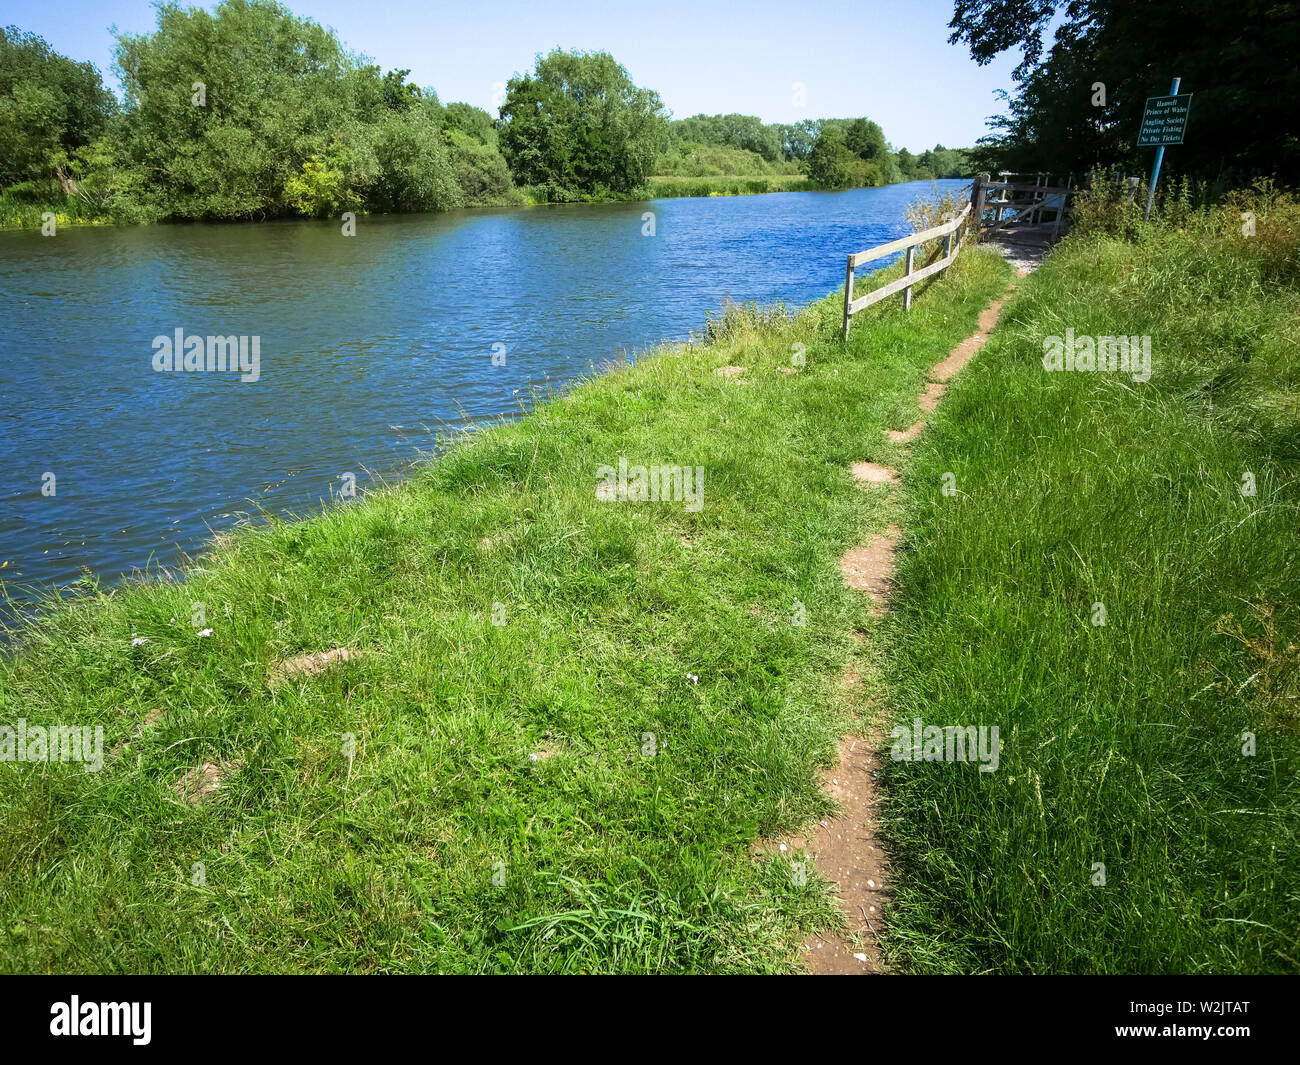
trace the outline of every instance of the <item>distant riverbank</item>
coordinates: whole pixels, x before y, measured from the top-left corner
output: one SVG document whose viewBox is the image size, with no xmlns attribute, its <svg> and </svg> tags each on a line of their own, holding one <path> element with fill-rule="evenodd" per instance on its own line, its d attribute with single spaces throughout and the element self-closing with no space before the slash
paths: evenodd
<svg viewBox="0 0 1300 1065">
<path fill-rule="evenodd" d="M 577 201 L 553 202 L 531 189 L 514 190 L 515 195 L 452 210 L 460 211 L 527 206 L 558 206 L 603 203 L 633 203 L 656 199 L 759 195 L 784 192 L 854 191 L 850 189 L 823 187 L 804 174 L 761 174 L 757 175 L 713 175 L 698 177 L 675 175 L 653 175 L 645 187 L 626 197 L 594 197 Z M 60 202 L 29 203 L 8 194 L 0 194 L 0 231 L 49 229 L 52 220 L 55 233 L 59 228 L 126 225 L 106 216 L 89 211 L 74 197 L 66 197 Z M 950 183 L 955 180 L 946 178 L 928 182 L 912 180 L 862 188 L 886 188 L 898 185 Z M 242 222 L 256 224 L 268 221 L 289 221 L 306 219 L 247 219 Z M 357 217 L 377 217 L 363 212 L 356 212 Z"/>
</svg>

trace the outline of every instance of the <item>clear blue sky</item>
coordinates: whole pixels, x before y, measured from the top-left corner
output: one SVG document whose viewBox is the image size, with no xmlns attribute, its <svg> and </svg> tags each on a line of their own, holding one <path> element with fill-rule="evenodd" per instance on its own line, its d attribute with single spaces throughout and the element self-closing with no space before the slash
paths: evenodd
<svg viewBox="0 0 1300 1065">
<path fill-rule="evenodd" d="M 964 47 L 946 44 L 953 0 L 902 0 L 858 3 L 779 0 L 665 0 L 633 10 L 607 0 L 592 2 L 487 0 L 440 3 L 400 0 L 288 0 L 292 11 L 335 29 L 345 45 L 388 68 L 410 68 L 412 81 L 435 88 L 443 102 L 463 100 L 495 112 L 494 91 L 512 74 L 530 69 L 536 54 L 556 47 L 610 51 L 637 83 L 657 90 L 676 117 L 733 112 L 758 115 L 768 122 L 790 122 L 801 118 L 867 116 L 880 123 L 892 144 L 918 152 L 939 143 L 951 147 L 968 146 L 986 131 L 985 118 L 1002 110 L 993 92 L 1011 87 L 1010 73 L 1019 56 L 1005 55 L 986 68 L 976 67 Z M 156 24 L 149 0 L 64 0 L 60 3 L 0 0 L 0 23 L 39 33 L 59 52 L 95 63 L 113 88 L 111 24 L 126 32 L 146 32 Z M 795 103 L 794 83 L 805 86 L 803 107 Z"/>
</svg>

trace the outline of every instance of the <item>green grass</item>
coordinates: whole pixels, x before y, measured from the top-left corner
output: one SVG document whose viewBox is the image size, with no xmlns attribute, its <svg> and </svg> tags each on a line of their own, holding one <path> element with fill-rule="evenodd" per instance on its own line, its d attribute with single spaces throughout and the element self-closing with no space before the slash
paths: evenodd
<svg viewBox="0 0 1300 1065">
<path fill-rule="evenodd" d="M 1147 229 L 1136 244 L 1101 236 L 1067 241 L 1015 293 L 990 343 L 953 386 L 904 478 L 908 536 L 889 676 L 896 721 L 1000 726 L 1002 766 L 992 774 L 964 764 L 887 762 L 890 836 L 900 891 L 888 919 L 890 957 L 903 970 L 929 972 L 1296 972 L 1300 967 L 1300 852 L 1297 848 L 1300 697 L 1300 482 L 1300 297 L 1294 285 L 1295 233 L 1265 232 L 1248 244 L 1232 212 L 1217 233 Z M 1154 376 L 1144 385 L 1118 373 L 1045 373 L 1042 340 L 1071 328 L 1079 335 L 1150 335 Z M 1255 733 L 1256 754 L 1243 757 L 1243 732 Z M 1246 472 L 1255 474 L 1257 495 L 1239 492 Z M 1093 886 L 1094 863 L 1105 863 L 1106 886 Z M 941 480 L 953 472 L 957 495 L 942 495 Z M 1093 625 L 1093 603 L 1104 603 L 1106 625 Z M 1292 281 L 1273 277 L 1285 257 Z"/>
<path fill-rule="evenodd" d="M 695 197 L 743 195 L 809 190 L 816 187 L 804 175 L 742 175 L 697 177 L 668 175 L 652 177 L 649 183 L 649 198 Z"/>
<path fill-rule="evenodd" d="M 48 214 L 54 215 L 57 229 L 68 226 L 102 225 L 111 223 L 108 218 L 96 214 L 76 197 L 61 197 L 43 202 L 33 202 L 28 198 L 0 191 L 0 230 L 19 229 L 41 229 Z"/>
<path fill-rule="evenodd" d="M 184 583 L 164 578 L 68 600 L 18 636 L 24 649 L 0 660 L 0 721 L 104 726 L 107 748 L 139 736 L 98 774 L 71 764 L 0 764 L 0 970 L 28 972 L 768 972 L 794 969 L 801 934 L 835 919 L 824 882 L 793 883 L 787 857 L 756 857 L 753 841 L 806 824 L 829 809 L 815 776 L 863 707 L 847 705 L 836 680 L 848 661 L 865 674 L 880 646 L 881 624 L 841 581 L 837 558 L 897 516 L 890 494 L 857 489 L 846 470 L 852 460 L 902 461 L 881 431 L 912 422 L 925 371 L 965 335 L 1011 273 L 999 257 L 973 252 L 918 297 L 909 316 L 892 300 L 857 317 L 850 345 L 840 345 L 838 295 L 785 320 L 734 307 L 712 324 L 710 344 L 667 350 L 589 382 L 518 421 L 473 434 L 403 483 L 305 521 L 242 530 L 196 561 Z M 597 467 L 627 461 L 704 467 L 704 508 L 596 501 Z M 337 646 L 358 652 L 353 660 L 272 690 L 267 681 L 278 659 Z M 229 773 L 212 801 L 190 808 L 172 794 L 177 780 L 206 761 Z M 212 635 L 201 639 L 190 622 L 193 602 L 203 602 Z M 797 345 L 806 346 L 806 368 L 787 377 Z M 727 363 L 749 368 L 739 381 L 712 372 Z M 806 606 L 806 627 L 792 624 L 797 600 Z M 494 603 L 505 605 L 505 625 L 491 623 Z M 651 732 L 659 753 L 642 754 Z"/>
</svg>

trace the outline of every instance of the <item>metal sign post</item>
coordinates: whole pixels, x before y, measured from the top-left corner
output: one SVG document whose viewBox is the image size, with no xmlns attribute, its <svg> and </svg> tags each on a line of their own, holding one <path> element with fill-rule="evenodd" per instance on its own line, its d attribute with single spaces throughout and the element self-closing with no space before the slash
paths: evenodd
<svg viewBox="0 0 1300 1065">
<path fill-rule="evenodd" d="M 1165 97 L 1151 97 L 1147 100 L 1137 146 L 1157 146 L 1143 221 L 1149 220 L 1153 204 L 1155 191 L 1166 145 L 1182 144 L 1190 108 L 1191 94 L 1178 95 L 1181 78 L 1174 76 L 1169 95 Z"/>
</svg>

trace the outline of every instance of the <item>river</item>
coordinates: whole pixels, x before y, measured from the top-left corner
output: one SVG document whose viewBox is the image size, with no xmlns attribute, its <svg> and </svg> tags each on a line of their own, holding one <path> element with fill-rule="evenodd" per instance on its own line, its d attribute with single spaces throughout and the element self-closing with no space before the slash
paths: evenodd
<svg viewBox="0 0 1300 1065">
<path fill-rule="evenodd" d="M 252 510 L 307 515 L 355 478 L 358 492 L 374 474 L 396 477 L 450 429 L 520 411 L 533 387 L 559 386 L 661 340 L 685 340 L 723 300 L 807 303 L 842 285 L 845 255 L 906 234 L 905 207 L 935 187 L 921 181 L 887 188 L 357 218 L 355 236 L 344 236 L 339 221 L 62 229 L 50 238 L 34 232 L 0 233 L 0 582 L 16 600 L 90 573 L 107 581 L 154 564 L 170 565 Z M 178 329 L 184 337 L 246 337 L 246 372 L 157 370 Z"/>
</svg>

